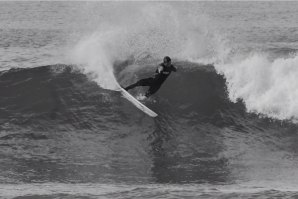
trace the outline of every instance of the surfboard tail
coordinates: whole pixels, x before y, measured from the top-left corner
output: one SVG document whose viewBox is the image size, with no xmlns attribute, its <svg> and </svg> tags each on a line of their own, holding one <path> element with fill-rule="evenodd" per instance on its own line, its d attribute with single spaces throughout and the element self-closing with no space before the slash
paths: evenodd
<svg viewBox="0 0 298 199">
<path fill-rule="evenodd" d="M 129 101 L 139 109 L 151 117 L 156 117 L 159 115 L 157 114 L 153 111 L 140 102 L 130 94 L 124 89 L 120 87 L 120 90 L 124 98 L 125 98 Z"/>
</svg>

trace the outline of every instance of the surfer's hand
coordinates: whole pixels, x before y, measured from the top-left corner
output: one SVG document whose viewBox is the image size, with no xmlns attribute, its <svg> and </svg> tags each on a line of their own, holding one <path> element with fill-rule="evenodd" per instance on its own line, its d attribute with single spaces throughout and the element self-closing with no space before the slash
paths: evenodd
<svg viewBox="0 0 298 199">
<path fill-rule="evenodd" d="M 158 69 L 158 73 L 161 73 L 163 71 L 163 67 L 161 66 L 159 66 Z"/>
</svg>

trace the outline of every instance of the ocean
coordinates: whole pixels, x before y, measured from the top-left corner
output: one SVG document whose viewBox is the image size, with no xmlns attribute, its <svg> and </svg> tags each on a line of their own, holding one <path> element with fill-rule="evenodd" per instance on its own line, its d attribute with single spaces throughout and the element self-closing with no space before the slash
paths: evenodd
<svg viewBox="0 0 298 199">
<path fill-rule="evenodd" d="M 1 1 L 0 9 L 0 198 L 10 199 L 107 198 L 167 198 L 298 198 L 298 83 L 298 2 L 248 2 L 182 2 L 24 2 Z M 142 102 L 159 115 L 155 118 L 149 117 L 124 98 L 118 90 L 119 85 L 127 86 L 142 78 L 151 77 L 164 56 L 170 56 L 177 71 L 172 73 L 157 93 Z M 147 91 L 145 86 L 128 91 L 137 97 Z"/>
</svg>

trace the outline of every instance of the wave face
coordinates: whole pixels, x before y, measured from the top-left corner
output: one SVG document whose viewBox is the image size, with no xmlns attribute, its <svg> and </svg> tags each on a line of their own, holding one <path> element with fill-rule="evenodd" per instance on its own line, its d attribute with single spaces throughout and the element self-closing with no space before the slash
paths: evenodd
<svg viewBox="0 0 298 199">
<path fill-rule="evenodd" d="M 296 161 L 293 155 L 296 150 L 295 143 L 297 127 L 290 123 L 281 123 L 247 113 L 244 104 L 240 101 L 234 103 L 229 100 L 224 77 L 216 73 L 212 65 L 200 65 L 188 62 L 177 62 L 178 72 L 171 75 L 154 97 L 144 103 L 160 115 L 156 119 L 152 119 L 143 113 L 122 97 L 119 92 L 100 88 L 97 83 L 74 66 L 60 65 L 45 66 L 29 69 L 12 69 L 1 73 L 0 91 L 1 95 L 1 134 L 0 143 L 2 150 L 1 155 L 7 157 L 2 166 L 1 176 L 2 182 L 50 182 L 54 181 L 83 183 L 88 182 L 127 182 L 190 183 L 219 183 L 230 184 L 236 181 L 257 183 L 261 180 L 275 181 L 283 178 L 283 184 L 292 183 L 297 179 L 292 172 Z M 135 69 L 129 62 L 122 62 L 116 67 L 123 68 L 115 73 L 115 77 L 123 84 L 128 84 L 136 79 L 152 74 L 152 65 L 144 66 L 144 70 Z M 144 91 L 142 87 L 131 92 L 136 95 Z M 131 70 L 135 70 L 137 77 L 129 78 Z M 283 171 L 279 176 L 274 172 Z M 269 169 L 263 165 L 271 165 Z"/>
</svg>

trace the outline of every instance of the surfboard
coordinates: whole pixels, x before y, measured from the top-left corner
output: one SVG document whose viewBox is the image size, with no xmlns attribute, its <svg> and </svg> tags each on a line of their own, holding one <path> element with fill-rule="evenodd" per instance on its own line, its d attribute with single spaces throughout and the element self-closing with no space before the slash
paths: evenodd
<svg viewBox="0 0 298 199">
<path fill-rule="evenodd" d="M 156 117 L 159 115 L 155 113 L 155 112 L 151 110 L 135 98 L 129 93 L 124 89 L 122 88 L 120 88 L 120 92 L 122 93 L 123 97 L 127 99 L 129 101 L 139 109 L 148 115 L 152 117 Z"/>
</svg>

